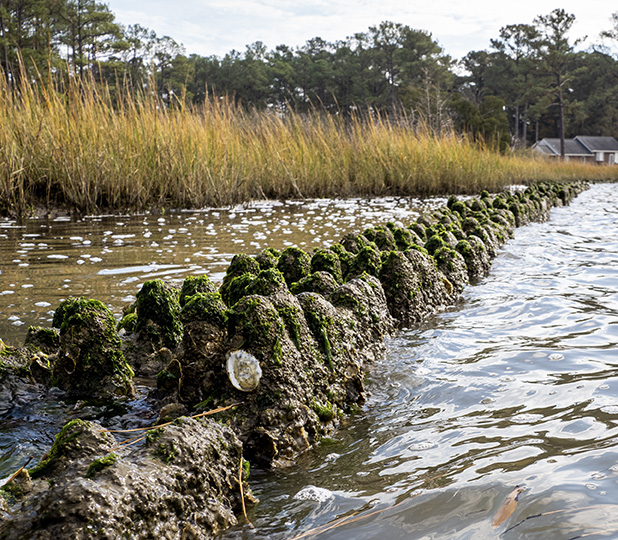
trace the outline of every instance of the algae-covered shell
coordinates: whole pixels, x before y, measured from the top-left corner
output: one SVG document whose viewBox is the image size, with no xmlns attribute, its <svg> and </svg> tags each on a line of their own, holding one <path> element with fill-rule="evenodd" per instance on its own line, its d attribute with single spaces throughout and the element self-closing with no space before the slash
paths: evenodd
<svg viewBox="0 0 618 540">
<path fill-rule="evenodd" d="M 228 353 L 227 358 L 227 370 L 230 381 L 235 388 L 242 391 L 247 392 L 255 390 L 259 383 L 262 373 L 259 362 L 254 356 L 243 350 L 236 350 Z"/>
</svg>

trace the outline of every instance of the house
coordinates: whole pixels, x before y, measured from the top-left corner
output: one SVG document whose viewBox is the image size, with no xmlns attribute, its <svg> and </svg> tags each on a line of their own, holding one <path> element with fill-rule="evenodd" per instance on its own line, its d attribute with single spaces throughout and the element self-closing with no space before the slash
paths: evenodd
<svg viewBox="0 0 618 540">
<path fill-rule="evenodd" d="M 565 139 L 565 157 L 566 161 L 577 161 L 611 165 L 618 164 L 618 141 L 613 137 L 589 136 L 578 136 L 573 139 Z M 533 149 L 546 156 L 554 158 L 560 158 L 560 139 L 556 138 L 545 138 L 533 145 Z"/>
</svg>

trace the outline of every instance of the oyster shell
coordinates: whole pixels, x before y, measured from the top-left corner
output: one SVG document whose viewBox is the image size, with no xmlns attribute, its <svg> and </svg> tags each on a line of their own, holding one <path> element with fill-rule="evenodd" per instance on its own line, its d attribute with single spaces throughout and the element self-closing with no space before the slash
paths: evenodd
<svg viewBox="0 0 618 540">
<path fill-rule="evenodd" d="M 255 390 L 259 384 L 260 379 L 262 375 L 262 371 L 259 362 L 254 356 L 243 350 L 236 350 L 228 353 L 226 365 L 227 370 L 230 381 L 235 388 L 242 391 L 247 392 Z"/>
</svg>

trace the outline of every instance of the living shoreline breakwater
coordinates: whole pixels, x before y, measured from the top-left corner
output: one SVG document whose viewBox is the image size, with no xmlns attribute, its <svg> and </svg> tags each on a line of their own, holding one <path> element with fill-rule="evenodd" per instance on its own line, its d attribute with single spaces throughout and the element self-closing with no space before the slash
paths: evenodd
<svg viewBox="0 0 618 540">
<path fill-rule="evenodd" d="M 205 276 L 187 278 L 180 289 L 158 280 L 145 283 L 134 304 L 118 325 L 107 308 L 97 300 L 69 299 L 56 308 L 52 328 L 30 328 L 22 348 L 3 347 L 2 401 L 9 402 L 26 387 L 31 396 L 44 397 L 50 387 L 65 400 L 110 401 L 134 395 L 133 374 L 157 377 L 157 387 L 150 394 L 160 418 L 149 430 L 135 433 L 142 445 L 123 444 L 96 423 L 76 419 L 63 428 L 49 452 L 33 468 L 22 470 L 1 489 L 0 538 L 118 538 L 209 538 L 237 522 L 244 502 L 253 501 L 246 482 L 239 488 L 239 479 L 247 476 L 246 462 L 263 467 L 286 467 L 296 456 L 336 428 L 340 417 L 364 403 L 364 375 L 374 359 L 384 353 L 384 338 L 398 328 L 412 326 L 431 313 L 456 301 L 466 284 L 485 276 L 498 247 L 509 239 L 515 226 L 547 219 L 551 207 L 565 205 L 587 186 L 580 184 L 537 184 L 517 193 L 487 194 L 463 202 L 452 196 L 446 207 L 424 215 L 406 228 L 389 223 L 344 236 L 338 244 L 310 253 L 291 247 L 280 253 L 268 248 L 255 257 L 236 255 L 219 288 Z M 213 411 L 212 419 L 189 417 Z"/>
</svg>

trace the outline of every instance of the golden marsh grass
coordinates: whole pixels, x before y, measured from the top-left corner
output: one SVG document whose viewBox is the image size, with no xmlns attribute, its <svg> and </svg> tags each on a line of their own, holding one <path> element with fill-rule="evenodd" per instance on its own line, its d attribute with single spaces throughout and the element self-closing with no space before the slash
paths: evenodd
<svg viewBox="0 0 618 540">
<path fill-rule="evenodd" d="M 315 112 L 308 115 L 290 113 L 282 116 L 274 112 L 248 112 L 223 100 L 212 100 L 201 106 L 165 107 L 158 99 L 145 95 L 112 99 L 107 91 L 89 82 L 72 81 L 63 93 L 42 84 L 25 84 L 15 93 L 0 76 L 0 199 L 4 212 L 22 213 L 34 205 L 57 206 L 84 212 L 107 210 L 144 210 L 160 208 L 193 208 L 234 204 L 258 198 L 304 198 L 391 195 L 426 195 L 476 193 L 482 190 L 497 191 L 509 184 L 551 180 L 616 180 L 618 168 L 550 162 L 528 156 L 501 155 L 455 134 L 436 136 L 396 125 L 383 118 L 354 117 L 347 118 Z"/>
</svg>

